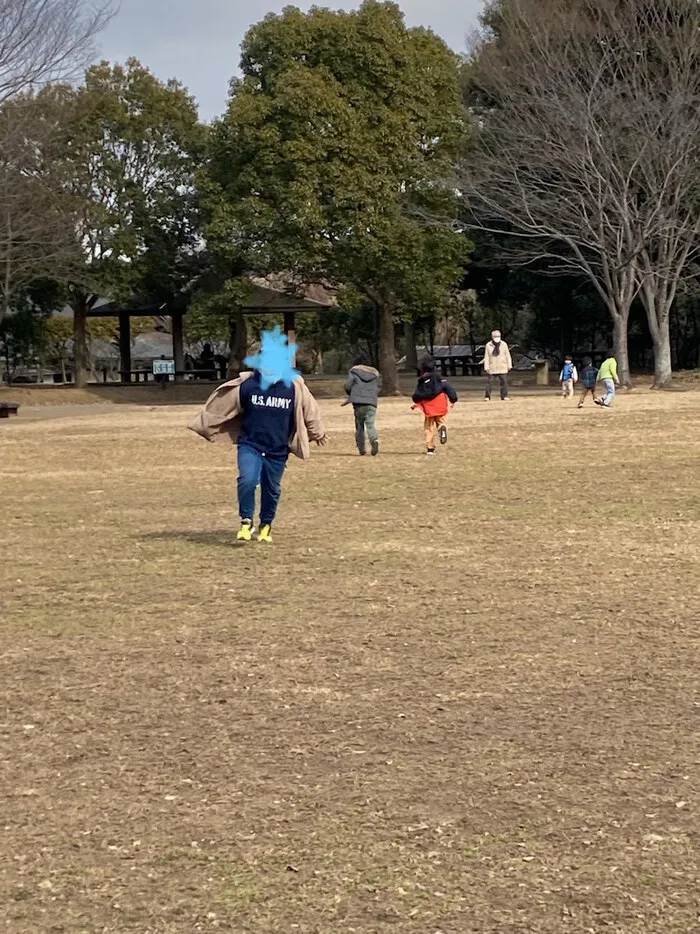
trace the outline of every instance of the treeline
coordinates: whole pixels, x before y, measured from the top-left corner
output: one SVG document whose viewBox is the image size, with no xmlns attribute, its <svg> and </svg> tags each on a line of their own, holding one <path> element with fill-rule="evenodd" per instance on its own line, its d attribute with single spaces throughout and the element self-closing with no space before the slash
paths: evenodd
<svg viewBox="0 0 700 934">
<path fill-rule="evenodd" d="M 495 324 L 543 353 L 598 348 L 613 339 L 624 381 L 629 381 L 630 362 L 653 367 L 656 386 L 667 385 L 673 367 L 698 365 L 700 312 L 693 286 L 700 235 L 697 165 L 700 137 L 700 9 L 694 0 L 503 0 L 488 4 L 468 53 L 459 57 L 428 29 L 407 28 L 397 4 L 368 0 L 353 12 L 288 9 L 253 26 L 243 41 L 239 76 L 232 81 L 226 113 L 209 125 L 200 122 L 194 100 L 177 81 L 160 82 L 139 61 L 91 66 L 81 82 L 69 80 L 108 11 L 86 18 L 79 0 L 59 0 L 64 7 L 63 53 L 42 70 L 12 66 L 17 78 L 0 97 L 0 342 L 24 348 L 17 331 L 45 340 L 44 324 L 52 310 L 67 304 L 74 312 L 72 353 L 78 385 L 88 377 L 88 312 L 101 297 L 132 306 L 185 309 L 189 337 L 228 342 L 235 362 L 247 340 L 239 308 L 251 275 L 283 275 L 289 283 L 322 282 L 335 290 L 339 306 L 322 321 L 302 321 L 302 335 L 319 354 L 346 345 L 365 345 L 382 370 L 386 391 L 396 388 L 396 357 L 437 336 L 478 343 Z M 31 36 L 57 39 L 49 5 L 15 0 L 17 21 Z"/>
</svg>

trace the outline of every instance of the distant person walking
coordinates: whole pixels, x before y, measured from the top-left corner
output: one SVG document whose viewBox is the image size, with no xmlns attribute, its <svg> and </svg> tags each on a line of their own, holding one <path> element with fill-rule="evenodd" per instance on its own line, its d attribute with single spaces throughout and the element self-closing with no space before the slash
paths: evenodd
<svg viewBox="0 0 700 934">
<path fill-rule="evenodd" d="M 577 408 L 582 408 L 586 399 L 589 394 L 595 403 L 595 389 L 598 378 L 598 370 L 593 364 L 591 356 L 588 356 L 583 358 L 583 367 L 581 375 L 583 386 L 583 390 L 580 396 Z"/>
<path fill-rule="evenodd" d="M 506 342 L 502 340 L 501 331 L 494 330 L 485 348 L 485 354 L 483 363 L 487 381 L 485 393 L 485 400 L 490 402 L 491 398 L 494 378 L 498 378 L 500 385 L 500 399 L 506 402 L 509 398 L 509 391 L 507 375 L 512 369 L 512 360 L 509 348 Z"/>
<path fill-rule="evenodd" d="M 379 452 L 379 440 L 375 422 L 377 412 L 380 383 L 380 374 L 376 369 L 357 360 L 351 368 L 344 388 L 348 398 L 344 404 L 353 404 L 355 419 L 355 438 L 358 451 L 361 456 L 366 456 L 366 435 L 369 441 L 372 456 L 377 456 Z"/>
<path fill-rule="evenodd" d="M 574 397 L 574 387 L 578 380 L 578 371 L 572 360 L 571 356 L 567 355 L 562 369 L 560 373 L 560 381 L 562 389 L 562 398 Z"/>
<path fill-rule="evenodd" d="M 618 373 L 617 361 L 612 350 L 607 353 L 607 355 L 598 373 L 598 379 L 602 383 L 606 393 L 603 397 L 594 400 L 597 405 L 608 408 L 611 406 L 616 394 L 616 386 L 620 385 Z"/>
<path fill-rule="evenodd" d="M 436 372 L 436 366 L 434 360 L 430 357 L 424 357 L 420 363 L 418 383 L 412 398 L 413 403 L 412 409 L 420 409 L 424 415 L 424 428 L 426 448 L 426 454 L 432 456 L 436 455 L 436 436 L 442 445 L 447 444 L 447 416 L 449 411 L 459 399 L 453 387 Z"/>
</svg>

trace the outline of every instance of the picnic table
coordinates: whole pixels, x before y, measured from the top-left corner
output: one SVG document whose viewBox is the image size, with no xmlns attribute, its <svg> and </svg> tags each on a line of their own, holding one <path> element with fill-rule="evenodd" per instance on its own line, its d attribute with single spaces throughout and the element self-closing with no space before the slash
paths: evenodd
<svg viewBox="0 0 700 934">
<path fill-rule="evenodd" d="M 18 413 L 19 405 L 18 403 L 4 402 L 0 402 L 0 418 L 9 418 L 11 415 L 15 417 Z"/>
<path fill-rule="evenodd" d="M 483 362 L 476 360 L 473 356 L 459 355 L 441 355 L 435 357 L 437 363 L 443 376 L 457 376 L 459 367 L 462 376 L 479 376 L 483 371 Z"/>
</svg>

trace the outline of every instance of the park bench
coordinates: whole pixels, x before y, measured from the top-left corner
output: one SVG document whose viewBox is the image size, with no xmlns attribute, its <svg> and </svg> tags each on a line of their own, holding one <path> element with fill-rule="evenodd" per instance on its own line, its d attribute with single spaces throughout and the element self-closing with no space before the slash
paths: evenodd
<svg viewBox="0 0 700 934">
<path fill-rule="evenodd" d="M 18 415 L 19 403 L 0 402 L 0 418 L 8 418 L 12 415 Z"/>
</svg>

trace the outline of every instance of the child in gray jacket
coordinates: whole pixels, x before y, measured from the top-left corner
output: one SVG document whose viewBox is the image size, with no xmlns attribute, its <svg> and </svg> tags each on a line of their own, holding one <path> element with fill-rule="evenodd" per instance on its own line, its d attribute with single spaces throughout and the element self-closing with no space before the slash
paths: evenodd
<svg viewBox="0 0 700 934">
<path fill-rule="evenodd" d="M 366 456 L 366 448 L 365 433 L 369 439 L 372 457 L 379 453 L 379 443 L 377 430 L 375 424 L 380 384 L 380 374 L 375 368 L 363 364 L 359 359 L 351 368 L 344 388 L 348 398 L 343 405 L 352 404 L 354 409 L 355 418 L 356 440 L 358 451 L 361 456 Z"/>
</svg>

